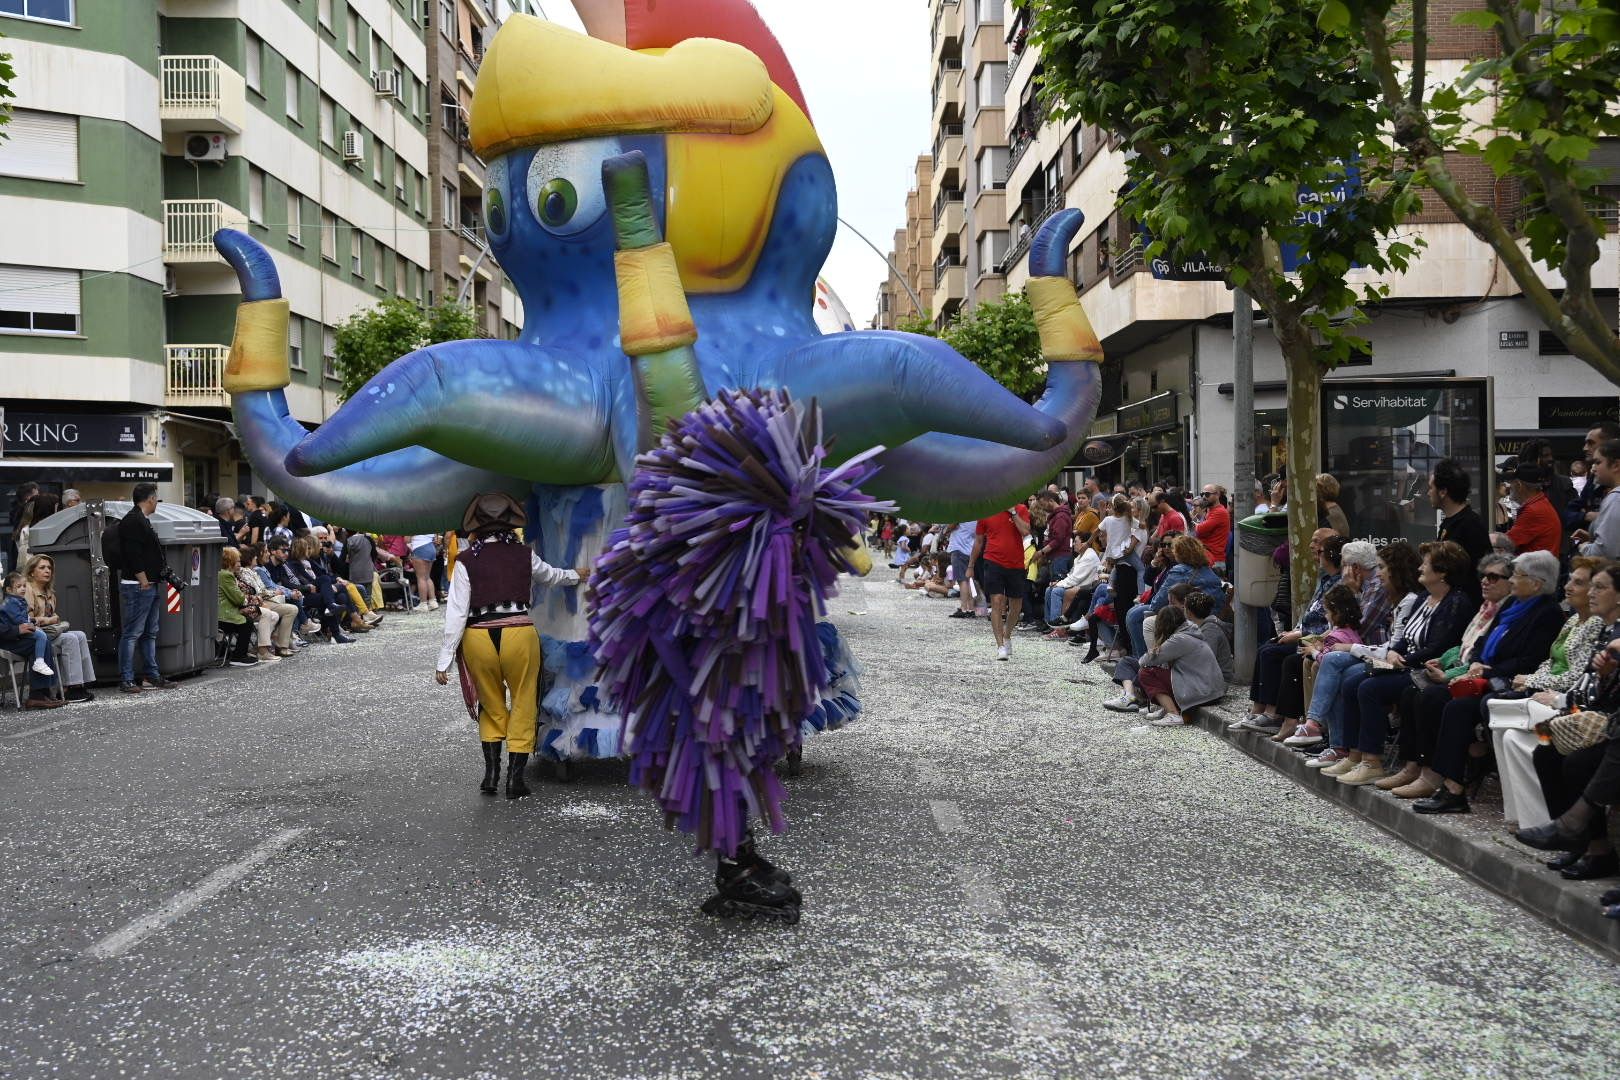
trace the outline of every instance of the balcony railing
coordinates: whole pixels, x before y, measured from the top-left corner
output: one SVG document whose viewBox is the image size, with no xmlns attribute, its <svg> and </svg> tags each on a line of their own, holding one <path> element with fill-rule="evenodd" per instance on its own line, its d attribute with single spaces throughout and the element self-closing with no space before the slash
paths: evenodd
<svg viewBox="0 0 1620 1080">
<path fill-rule="evenodd" d="M 934 264 L 934 282 L 936 289 L 942 285 L 948 272 L 952 269 L 963 265 L 955 252 L 947 252 Z"/>
<path fill-rule="evenodd" d="M 213 344 L 193 345 L 165 345 L 167 364 L 166 400 L 168 404 L 183 405 L 217 405 L 222 407 L 228 404 L 223 384 L 223 376 L 229 352 L 228 346 Z"/>
<path fill-rule="evenodd" d="M 1044 222 L 1064 204 L 1061 198 L 1055 198 L 1047 202 L 1030 204 L 1026 218 L 1028 226 L 1020 227 L 1018 237 L 1000 264 L 1001 272 L 1005 273 L 1017 264 L 1027 251 L 1040 225 Z"/>
<path fill-rule="evenodd" d="M 935 226 L 938 226 L 950 203 L 962 203 L 965 195 L 961 189 L 946 189 L 941 191 L 934 203 L 933 209 Z"/>
<path fill-rule="evenodd" d="M 463 223 L 460 227 L 460 234 L 466 240 L 482 250 L 488 251 L 488 244 L 479 225 Z"/>
<path fill-rule="evenodd" d="M 951 138 L 962 139 L 964 132 L 964 125 L 960 123 L 942 125 L 940 132 L 933 145 L 933 164 L 936 171 L 940 166 L 940 159 L 947 143 Z"/>
<path fill-rule="evenodd" d="M 213 246 L 213 236 L 219 229 L 244 225 L 246 220 L 240 212 L 219 200 L 209 199 L 163 200 L 164 226 L 163 257 L 166 263 L 224 262 Z"/>
<path fill-rule="evenodd" d="M 245 91 L 242 76 L 214 55 L 171 55 L 160 57 L 160 121 L 173 121 L 176 128 L 241 133 L 245 120 Z"/>
<path fill-rule="evenodd" d="M 1114 255 L 1111 265 L 1112 274 L 1116 276 L 1122 276 L 1135 272 L 1144 265 L 1142 237 L 1138 234 L 1133 236 L 1130 242 L 1125 248 Z"/>
</svg>

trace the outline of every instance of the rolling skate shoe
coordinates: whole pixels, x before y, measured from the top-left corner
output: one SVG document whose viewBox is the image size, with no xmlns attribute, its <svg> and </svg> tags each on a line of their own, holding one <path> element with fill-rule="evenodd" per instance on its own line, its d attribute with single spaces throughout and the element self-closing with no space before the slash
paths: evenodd
<svg viewBox="0 0 1620 1080">
<path fill-rule="evenodd" d="M 795 926 L 800 916 L 800 894 L 790 886 L 776 880 L 769 865 L 755 855 L 755 862 L 721 860 L 716 871 L 717 893 L 705 902 L 701 909 L 704 914 L 724 918 L 773 921 Z"/>
<path fill-rule="evenodd" d="M 756 867 L 757 871 L 771 880 L 786 886 L 791 886 L 792 880 L 790 873 L 775 866 L 758 853 L 754 841 L 751 836 L 740 844 L 734 861 L 740 865 Z M 798 903 L 800 899 L 798 892 L 793 890 L 794 902 Z"/>
</svg>

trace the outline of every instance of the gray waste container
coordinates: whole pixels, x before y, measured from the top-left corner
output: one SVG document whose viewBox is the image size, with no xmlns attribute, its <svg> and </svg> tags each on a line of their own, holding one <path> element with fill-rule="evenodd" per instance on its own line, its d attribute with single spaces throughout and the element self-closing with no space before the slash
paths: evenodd
<svg viewBox="0 0 1620 1080">
<path fill-rule="evenodd" d="M 216 654 L 219 556 L 225 542 L 215 517 L 180 504 L 160 503 L 151 521 L 169 568 L 185 588 L 174 597 L 168 584 L 159 583 L 163 604 L 158 643 L 159 668 L 166 677 L 194 673 L 212 663 Z M 53 515 L 30 528 L 30 552 L 53 556 L 60 614 L 90 638 L 98 681 L 118 681 L 117 643 L 120 620 L 117 577 L 109 574 L 101 559 L 100 538 L 102 527 L 111 528 L 131 509 L 131 502 L 91 500 Z"/>
<path fill-rule="evenodd" d="M 1239 521 L 1236 548 L 1236 574 L 1237 598 L 1242 603 L 1261 608 L 1269 607 L 1275 597 L 1282 571 L 1271 559 L 1275 550 L 1287 541 L 1288 515 L 1286 510 L 1249 516 Z"/>
</svg>

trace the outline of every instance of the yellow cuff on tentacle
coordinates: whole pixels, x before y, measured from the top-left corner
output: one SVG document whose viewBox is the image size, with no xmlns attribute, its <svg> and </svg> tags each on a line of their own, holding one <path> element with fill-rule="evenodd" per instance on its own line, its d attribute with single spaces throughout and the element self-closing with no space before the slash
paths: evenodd
<svg viewBox="0 0 1620 1080">
<path fill-rule="evenodd" d="M 666 242 L 646 247 L 615 252 L 615 264 L 619 294 L 621 346 L 627 355 L 640 356 L 694 344 L 697 335 L 680 278 L 672 246 Z"/>
<path fill-rule="evenodd" d="M 283 298 L 246 303 L 239 304 L 233 340 L 224 374 L 223 387 L 229 393 L 278 389 L 289 385 L 288 343 L 289 302 Z"/>
<path fill-rule="evenodd" d="M 1064 277 L 1033 277 L 1027 282 L 1026 293 L 1031 303 L 1039 334 L 1044 357 L 1049 361 L 1103 361 L 1103 349 L 1079 301 L 1073 283 Z"/>
</svg>

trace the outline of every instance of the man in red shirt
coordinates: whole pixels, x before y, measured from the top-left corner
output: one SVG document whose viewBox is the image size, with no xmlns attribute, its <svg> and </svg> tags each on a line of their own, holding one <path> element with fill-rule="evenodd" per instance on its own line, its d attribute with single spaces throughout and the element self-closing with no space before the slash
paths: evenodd
<svg viewBox="0 0 1620 1080">
<path fill-rule="evenodd" d="M 974 548 L 970 557 L 968 575 L 973 578 L 981 556 L 984 560 L 983 585 L 990 602 L 990 618 L 998 649 L 998 660 L 1009 660 L 1012 632 L 1020 618 L 1027 577 L 1024 542 L 1030 531 L 1028 507 L 1021 504 L 1009 510 L 979 520 L 976 526 Z"/>
<path fill-rule="evenodd" d="M 1195 527 L 1194 532 L 1205 548 L 1211 567 L 1224 576 L 1226 569 L 1227 548 L 1231 527 L 1231 516 L 1226 504 L 1226 490 L 1218 484 L 1206 484 L 1199 495 L 1199 505 L 1204 511 L 1204 517 Z"/>
<path fill-rule="evenodd" d="M 1521 505 L 1514 523 L 1508 534 L 1518 552 L 1545 551 L 1559 558 L 1563 532 L 1561 519 L 1543 491 L 1543 486 L 1549 478 L 1547 471 L 1537 464 L 1520 463 L 1509 477 L 1513 498 Z"/>
</svg>

